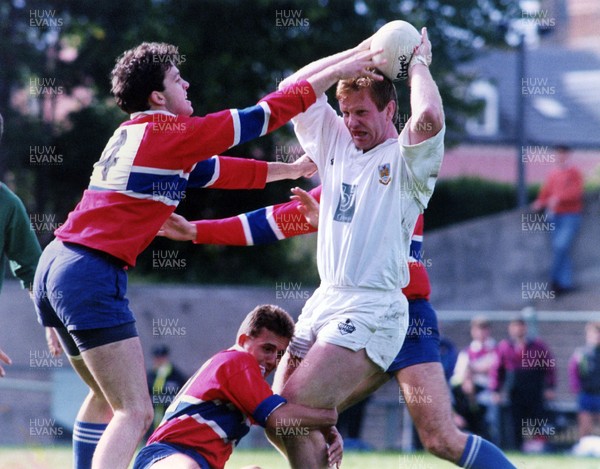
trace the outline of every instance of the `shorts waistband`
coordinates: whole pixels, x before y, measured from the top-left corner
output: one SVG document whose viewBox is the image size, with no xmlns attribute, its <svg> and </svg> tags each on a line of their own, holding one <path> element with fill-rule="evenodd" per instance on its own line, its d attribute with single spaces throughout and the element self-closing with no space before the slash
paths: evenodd
<svg viewBox="0 0 600 469">
<path fill-rule="evenodd" d="M 387 289 L 370 288 L 366 287 L 343 286 L 325 283 L 321 283 L 319 287 L 320 289 L 334 291 L 353 293 L 380 294 L 395 294 L 399 293 L 402 294 L 402 289 L 400 288 L 387 290 Z"/>
<path fill-rule="evenodd" d="M 65 246 L 72 249 L 86 251 L 109 262 L 117 267 L 126 269 L 127 265 L 124 261 L 114 256 L 103 251 L 98 250 L 81 244 L 65 241 L 60 240 L 56 240 L 60 242 Z"/>
</svg>

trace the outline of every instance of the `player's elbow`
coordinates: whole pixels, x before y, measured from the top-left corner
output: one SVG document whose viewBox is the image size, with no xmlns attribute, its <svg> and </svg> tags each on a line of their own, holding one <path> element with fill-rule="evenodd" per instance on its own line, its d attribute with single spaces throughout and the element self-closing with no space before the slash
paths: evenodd
<svg viewBox="0 0 600 469">
<path fill-rule="evenodd" d="M 431 136 L 435 135 L 444 127 L 444 115 L 443 110 L 441 107 L 433 105 L 428 105 L 411 119 L 411 131 L 417 133 L 425 133 Z"/>
</svg>

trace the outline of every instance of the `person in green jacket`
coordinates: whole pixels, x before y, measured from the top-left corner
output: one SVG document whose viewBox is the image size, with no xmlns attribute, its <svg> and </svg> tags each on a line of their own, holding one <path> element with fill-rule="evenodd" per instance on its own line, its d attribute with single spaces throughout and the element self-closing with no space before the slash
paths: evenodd
<svg viewBox="0 0 600 469">
<path fill-rule="evenodd" d="M 0 291 L 4 274 L 4 255 L 8 258 L 13 275 L 19 278 L 24 288 L 28 288 L 31 294 L 34 275 L 41 252 L 39 243 L 31 226 L 29 217 L 21 200 L 4 184 L 0 183 Z M 12 363 L 10 359 L 0 348 L 0 377 L 4 376 L 5 372 L 1 365 L 2 362 L 8 364 Z M 0 141 L 3 133 L 3 120 L 0 114 Z"/>
</svg>

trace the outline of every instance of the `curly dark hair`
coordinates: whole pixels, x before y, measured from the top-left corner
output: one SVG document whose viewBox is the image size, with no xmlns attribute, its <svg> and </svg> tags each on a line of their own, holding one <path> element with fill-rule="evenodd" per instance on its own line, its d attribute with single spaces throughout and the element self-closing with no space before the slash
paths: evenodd
<svg viewBox="0 0 600 469">
<path fill-rule="evenodd" d="M 241 336 L 241 334 L 245 334 L 251 337 L 257 337 L 263 328 L 268 330 L 279 336 L 289 339 L 293 336 L 294 330 L 294 321 L 288 313 L 280 307 L 273 305 L 260 305 L 255 308 L 248 314 L 242 323 L 238 331 L 237 337 Z"/>
<path fill-rule="evenodd" d="M 163 83 L 166 73 L 173 65 L 177 65 L 181 60 L 177 47 L 166 43 L 144 42 L 136 47 L 126 51 L 118 58 L 116 64 L 111 73 L 112 92 L 119 107 L 127 113 L 149 110 L 148 98 L 153 91 L 164 91 Z"/>
</svg>

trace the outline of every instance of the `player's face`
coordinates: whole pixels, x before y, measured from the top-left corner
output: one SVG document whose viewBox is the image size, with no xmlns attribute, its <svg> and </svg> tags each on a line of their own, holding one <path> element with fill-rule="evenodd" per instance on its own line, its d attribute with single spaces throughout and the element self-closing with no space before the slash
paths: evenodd
<svg viewBox="0 0 600 469">
<path fill-rule="evenodd" d="M 193 108 L 191 103 L 187 98 L 187 90 L 189 87 L 189 83 L 182 78 L 178 68 L 174 65 L 169 68 L 166 74 L 163 83 L 165 89 L 160 93 L 164 99 L 163 107 L 171 113 L 178 115 L 189 116 L 193 113 Z"/>
<path fill-rule="evenodd" d="M 240 337 L 240 345 L 257 360 L 265 378 L 275 369 L 289 343 L 289 339 L 278 335 L 268 330 L 263 328 L 259 334 L 255 337 L 251 337 L 244 334 Z"/>
<path fill-rule="evenodd" d="M 363 88 L 359 91 L 351 92 L 339 101 L 340 109 L 343 115 L 344 122 L 350 133 L 354 144 L 360 150 L 367 151 L 382 143 L 388 138 L 389 132 L 389 127 L 391 123 L 390 104 L 380 112 L 371 97 L 369 90 Z"/>
</svg>

